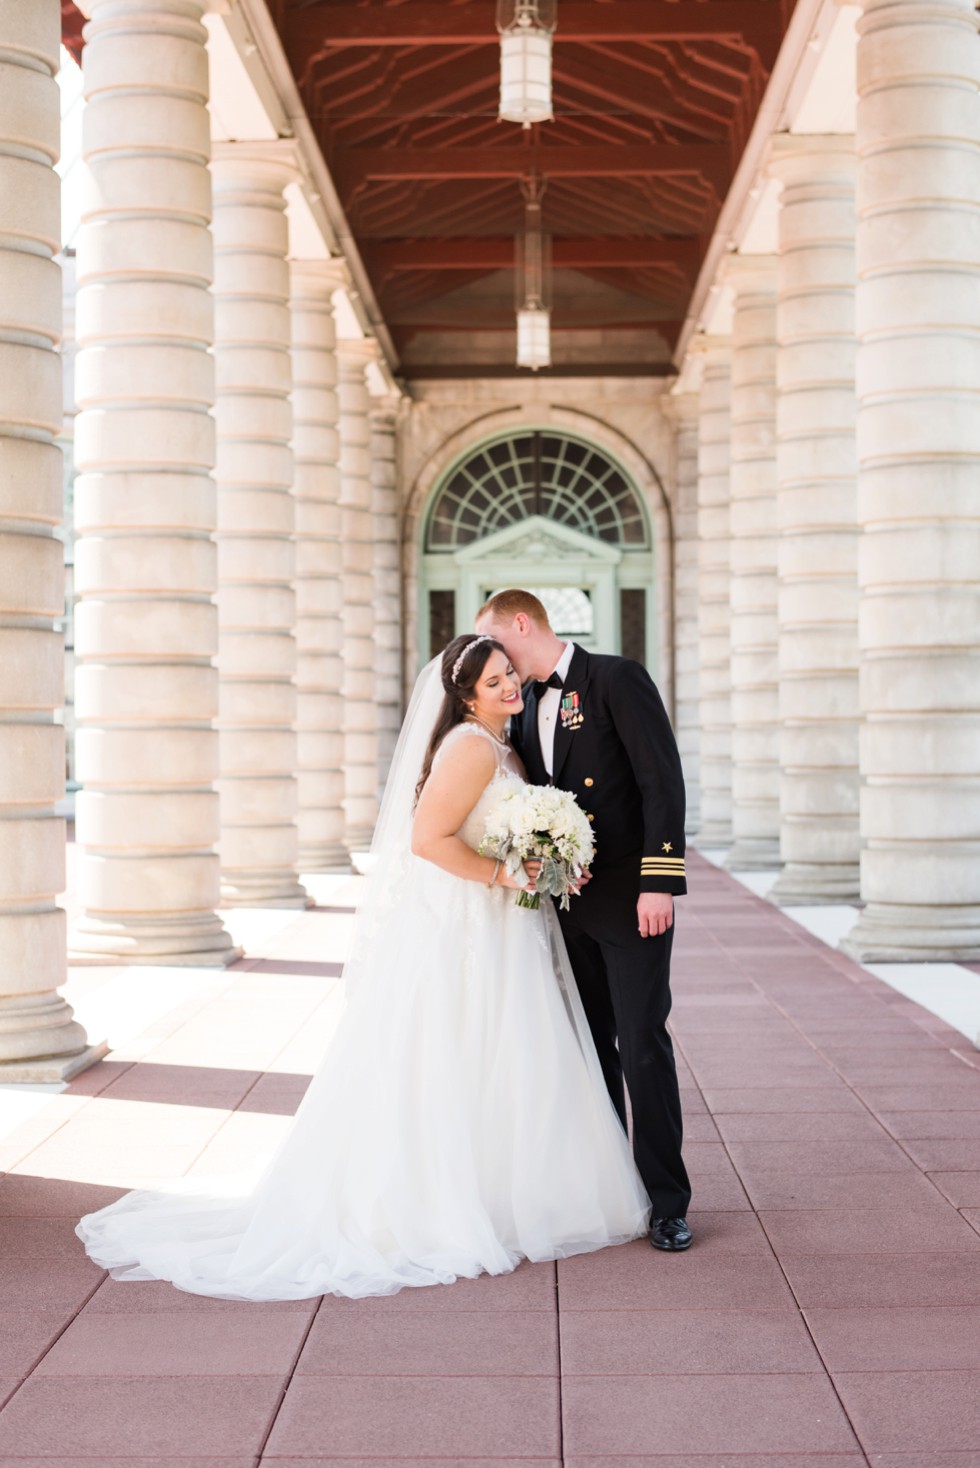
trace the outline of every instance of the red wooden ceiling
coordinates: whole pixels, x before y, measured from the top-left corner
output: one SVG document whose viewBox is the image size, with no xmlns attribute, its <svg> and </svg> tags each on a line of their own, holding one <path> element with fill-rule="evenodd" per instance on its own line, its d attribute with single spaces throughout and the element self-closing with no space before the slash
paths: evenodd
<svg viewBox="0 0 980 1468">
<path fill-rule="evenodd" d="M 554 239 L 553 372 L 666 372 L 705 249 L 753 121 L 795 0 L 559 0 L 554 50 L 554 121 L 527 131 L 497 120 L 499 59 L 494 0 L 267 0 L 407 377 L 515 373 L 513 239 L 523 220 L 521 181 L 533 161 L 547 181 L 543 218 Z"/>
<path fill-rule="evenodd" d="M 519 182 L 533 160 L 547 181 L 543 217 L 554 238 L 553 370 L 600 372 L 666 371 L 700 263 L 782 39 L 794 0 L 559 0 L 554 50 L 554 120 L 528 132 L 497 120 L 499 63 L 494 0 L 278 0 L 273 13 L 407 377 L 514 371 L 513 238 L 523 219 Z"/>
</svg>

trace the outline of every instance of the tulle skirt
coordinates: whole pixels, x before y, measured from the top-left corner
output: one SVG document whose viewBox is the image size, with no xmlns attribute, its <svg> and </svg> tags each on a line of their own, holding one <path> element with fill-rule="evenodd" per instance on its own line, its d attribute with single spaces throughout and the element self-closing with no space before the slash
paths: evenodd
<svg viewBox="0 0 980 1468">
<path fill-rule="evenodd" d="M 201 1181 L 179 1183 L 166 1191 L 138 1191 L 81 1220 L 76 1230 L 90 1257 L 120 1280 L 166 1280 L 185 1291 L 222 1298 L 289 1301 L 331 1293 L 355 1298 L 510 1270 L 521 1260 L 553 1259 L 621 1242 L 643 1233 L 650 1205 L 606 1090 L 550 901 L 537 912 L 517 908 L 514 893 L 456 879 L 412 857 L 406 899 L 365 935 L 354 958 L 357 980 L 338 1027 L 287 1135 L 245 1195 L 229 1196 Z"/>
</svg>

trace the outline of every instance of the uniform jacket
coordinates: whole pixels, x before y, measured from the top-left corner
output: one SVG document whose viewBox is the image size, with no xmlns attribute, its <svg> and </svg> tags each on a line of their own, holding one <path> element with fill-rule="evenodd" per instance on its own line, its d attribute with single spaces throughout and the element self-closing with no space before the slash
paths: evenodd
<svg viewBox="0 0 980 1468">
<path fill-rule="evenodd" d="M 685 790 L 679 755 L 670 722 L 657 689 L 642 665 L 627 658 L 594 654 L 576 646 L 563 689 L 555 731 L 553 784 L 572 792 L 593 820 L 596 840 L 594 871 L 635 858 L 640 892 L 686 893 L 685 852 Z M 538 734 L 538 701 L 533 682 L 524 690 L 525 707 L 512 726 L 512 739 L 533 784 L 551 784 L 544 766 Z"/>
</svg>

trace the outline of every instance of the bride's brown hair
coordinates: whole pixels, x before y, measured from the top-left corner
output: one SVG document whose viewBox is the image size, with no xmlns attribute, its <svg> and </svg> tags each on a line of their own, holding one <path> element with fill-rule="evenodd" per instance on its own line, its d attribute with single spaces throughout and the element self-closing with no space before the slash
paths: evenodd
<svg viewBox="0 0 980 1468">
<path fill-rule="evenodd" d="M 425 755 L 415 794 L 416 804 L 430 775 L 434 758 L 441 744 L 451 730 L 465 721 L 467 711 L 466 702 L 474 697 L 475 689 L 492 651 L 506 652 L 501 644 L 491 637 L 464 634 L 455 638 L 443 651 L 441 663 L 441 678 L 444 696 Z M 458 662 L 459 666 L 454 681 L 453 674 Z"/>
</svg>

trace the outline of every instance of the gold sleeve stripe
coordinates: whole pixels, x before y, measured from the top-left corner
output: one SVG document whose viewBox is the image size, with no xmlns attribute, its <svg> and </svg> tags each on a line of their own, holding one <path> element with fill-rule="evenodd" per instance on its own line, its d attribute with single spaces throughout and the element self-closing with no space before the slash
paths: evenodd
<svg viewBox="0 0 980 1468">
<path fill-rule="evenodd" d="M 683 872 L 686 863 L 682 860 L 677 862 L 649 862 L 645 861 L 641 863 L 641 871 L 646 872 Z"/>
</svg>

